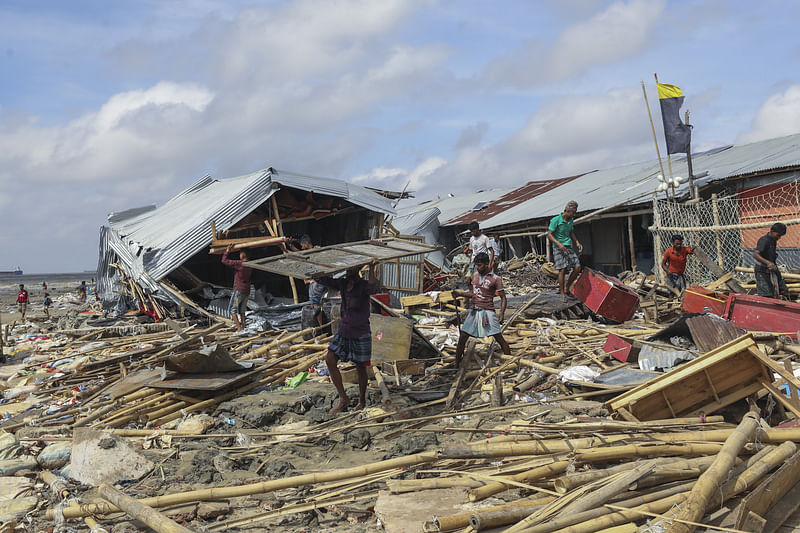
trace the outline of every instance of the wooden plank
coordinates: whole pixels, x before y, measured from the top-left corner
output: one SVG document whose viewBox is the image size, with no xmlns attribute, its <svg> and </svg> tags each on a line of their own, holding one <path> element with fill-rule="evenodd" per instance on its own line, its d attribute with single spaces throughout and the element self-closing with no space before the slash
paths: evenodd
<svg viewBox="0 0 800 533">
<path fill-rule="evenodd" d="M 660 377 L 639 386 L 607 402 L 608 408 L 615 411 L 620 407 L 625 408 L 636 417 L 642 420 L 650 420 L 654 417 L 676 417 L 703 412 L 707 414 L 747 396 L 762 389 L 762 380 L 771 381 L 770 375 L 761 357 L 756 357 L 755 352 L 768 359 L 756 349 L 752 337 L 747 334 L 697 358 Z"/>
<path fill-rule="evenodd" d="M 800 419 L 800 410 L 783 394 L 781 390 L 777 388 L 768 380 L 763 380 L 762 383 L 763 387 L 772 394 L 773 398 L 779 402 L 785 408 L 792 412 L 795 417 L 796 418 Z"/>
<path fill-rule="evenodd" d="M 723 285 L 725 285 L 728 281 L 732 279 L 733 275 L 730 271 L 714 281 L 706 285 L 705 284 L 705 288 L 709 290 L 715 290 Z"/>
<path fill-rule="evenodd" d="M 429 294 L 422 294 L 403 297 L 400 298 L 401 305 L 404 307 L 411 307 L 419 305 L 433 305 L 436 303 L 441 303 L 450 302 L 454 299 L 452 291 L 444 291 L 439 294 L 435 303 L 433 299 Z"/>
<path fill-rule="evenodd" d="M 759 485 L 743 499 L 738 509 L 736 520 L 736 528 L 741 529 L 751 512 L 762 517 L 768 517 L 768 511 L 783 499 L 785 499 L 800 480 L 800 452 L 796 452 L 793 456 L 786 460 L 780 468 Z M 792 498 L 795 507 L 800 504 L 800 498 Z M 776 525 L 774 520 L 771 525 L 773 530 L 782 524 L 782 521 Z"/>
<path fill-rule="evenodd" d="M 789 386 L 792 402 L 796 407 L 800 408 L 800 399 L 798 396 L 798 389 L 790 385 Z M 784 360 L 784 366 L 787 372 L 794 374 L 794 372 L 791 360 Z"/>
<path fill-rule="evenodd" d="M 688 375 L 712 365 L 718 361 L 756 345 L 749 333 L 718 348 L 682 365 L 658 379 L 648 382 L 613 400 L 612 406 L 617 403 L 636 400 L 639 396 L 644 396 L 663 387 L 678 383 Z"/>
<path fill-rule="evenodd" d="M 695 257 L 718 278 L 722 277 L 727 273 L 716 263 L 700 248 L 695 248 L 694 253 Z M 743 287 L 733 278 L 726 281 L 726 285 L 733 291 L 739 293 L 746 293 Z"/>
<path fill-rule="evenodd" d="M 372 364 L 379 364 L 384 361 L 390 361 L 408 359 L 410 350 L 412 330 L 412 321 L 403 317 L 392 317 L 375 314 L 370 314 L 370 325 L 372 336 Z"/>
</svg>

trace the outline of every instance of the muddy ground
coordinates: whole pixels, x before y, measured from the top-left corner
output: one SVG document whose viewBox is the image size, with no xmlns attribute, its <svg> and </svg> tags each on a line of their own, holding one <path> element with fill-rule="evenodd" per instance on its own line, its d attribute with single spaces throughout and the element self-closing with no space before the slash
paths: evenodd
<svg viewBox="0 0 800 533">
<path fill-rule="evenodd" d="M 308 431 L 332 418 L 327 412 L 337 398 L 331 383 L 305 382 L 296 390 L 263 390 L 241 396 L 220 404 L 213 414 L 216 421 L 204 439 L 172 439 L 172 448 L 150 449 L 145 452 L 155 464 L 160 464 L 151 475 L 124 488 L 127 494 L 139 498 L 206 488 L 233 486 L 359 465 L 399 456 L 438 449 L 491 435 L 492 428 L 550 410 L 538 420 L 558 422 L 593 408 L 596 414 L 603 414 L 599 404 L 592 402 L 576 402 L 545 406 L 520 403 L 509 405 L 507 411 L 466 417 L 444 418 L 425 427 L 424 431 L 400 430 L 395 426 L 367 427 L 338 432 L 312 442 L 272 442 L 262 447 L 242 447 L 241 435 L 237 443 L 236 433 L 258 431 Z M 281 531 L 289 533 L 382 531 L 372 511 L 373 500 L 322 507 L 316 510 L 273 519 L 226 530 L 248 532 Z M 197 503 L 160 510 L 167 515 L 194 530 L 201 531 L 221 520 L 230 521 L 277 509 L 298 499 L 300 494 L 310 495 L 317 485 L 231 499 L 216 503 Z M 141 524 L 136 524 L 121 516 L 116 520 L 102 522 L 111 532 L 146 531 Z M 93 488 L 79 494 L 83 503 L 99 500 Z M 32 525 L 34 531 L 45 531 L 52 523 L 38 518 Z M 370 390 L 368 402 L 372 407 L 380 404 L 380 393 L 376 390 Z M 440 406 L 428 411 L 414 410 L 415 417 L 442 412 Z M 478 428 L 475 432 L 450 432 L 437 430 L 445 428 Z M 344 415 L 356 422 L 361 415 L 350 412 Z M 350 398 L 357 398 L 357 388 L 349 386 Z M 252 444 L 266 441 L 265 437 L 252 438 Z M 398 472 L 397 479 L 414 475 Z M 221 438 L 213 434 L 230 435 Z"/>
</svg>

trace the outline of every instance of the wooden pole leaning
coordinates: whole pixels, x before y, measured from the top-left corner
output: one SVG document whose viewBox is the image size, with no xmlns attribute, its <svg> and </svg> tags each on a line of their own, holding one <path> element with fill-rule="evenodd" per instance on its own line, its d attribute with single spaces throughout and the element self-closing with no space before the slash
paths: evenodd
<svg viewBox="0 0 800 533">
<path fill-rule="evenodd" d="M 703 518 L 714 494 L 719 491 L 730 471 L 735 465 L 735 460 L 742 449 L 754 436 L 759 427 L 759 413 L 751 411 L 747 413 L 739 425 L 726 441 L 711 466 L 702 474 L 693 488 L 686 502 L 682 506 L 677 518 L 683 522 L 673 522 L 667 529 L 667 533 L 692 533 L 695 527 L 685 522 L 698 522 Z"/>
<path fill-rule="evenodd" d="M 131 517 L 140 520 L 148 526 L 158 533 L 193 533 L 191 530 L 177 523 L 146 505 L 127 495 L 107 484 L 101 484 L 98 490 L 102 497 L 112 503 Z"/>
<path fill-rule="evenodd" d="M 440 458 L 440 453 L 433 452 L 415 454 L 343 469 L 306 474 L 239 486 L 204 489 L 146 498 L 137 501 L 142 504 L 157 508 L 199 501 L 207 501 L 266 493 L 289 488 L 299 487 L 312 484 L 344 480 L 398 468 L 414 466 L 435 461 Z M 102 503 L 75 505 L 63 509 L 64 518 L 77 518 L 89 515 L 104 515 L 121 511 L 117 504 Z M 54 510 L 50 509 L 47 513 L 47 518 L 53 520 Z"/>
</svg>

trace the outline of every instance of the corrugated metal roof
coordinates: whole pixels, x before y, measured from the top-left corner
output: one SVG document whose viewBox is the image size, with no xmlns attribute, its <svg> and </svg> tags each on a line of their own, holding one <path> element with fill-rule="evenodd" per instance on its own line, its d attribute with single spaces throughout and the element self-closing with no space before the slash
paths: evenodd
<svg viewBox="0 0 800 533">
<path fill-rule="evenodd" d="M 493 189 L 480 191 L 463 195 L 442 198 L 414 205 L 409 205 L 408 201 L 401 201 L 398 210 L 398 216 L 403 216 L 413 213 L 426 210 L 434 207 L 440 210 L 439 221 L 446 221 L 455 218 L 471 211 L 477 205 L 481 202 L 493 202 L 515 189 L 513 188 L 504 188 L 502 189 Z"/>
<path fill-rule="evenodd" d="M 438 219 L 441 212 L 438 208 L 433 207 L 425 210 L 402 215 L 399 215 L 391 219 L 392 226 L 404 235 L 416 235 L 422 230 Z"/>
<path fill-rule="evenodd" d="M 560 212 L 569 201 L 574 200 L 579 203 L 579 212 L 591 211 L 619 203 L 632 198 L 640 198 L 632 203 L 649 200 L 658 183 L 656 176 L 660 173 L 657 163 L 640 163 L 587 173 L 508 209 L 484 221 L 481 226 L 488 228 L 501 226 L 527 220 L 552 216 Z"/>
<path fill-rule="evenodd" d="M 729 321 L 716 316 L 704 315 L 689 318 L 686 322 L 695 343 L 702 352 L 707 352 L 716 348 L 745 334 L 747 332 Z"/>
<path fill-rule="evenodd" d="M 264 202 L 282 186 L 343 198 L 354 204 L 374 211 L 392 215 L 394 211 L 390 200 L 362 187 L 338 180 L 313 177 L 268 169 L 242 176 L 219 180 L 205 176 L 158 208 L 150 206 L 109 214 L 108 221 L 115 238 L 108 239 L 108 244 L 117 251 L 130 275 L 140 279 L 147 275 L 152 280 L 159 281 L 211 242 L 210 221 L 214 221 L 218 230 L 228 230 Z"/>
<path fill-rule="evenodd" d="M 427 244 L 437 244 L 439 236 L 439 217 L 440 211 L 437 207 L 432 207 L 418 212 L 414 212 L 401 216 L 397 216 L 391 220 L 392 225 L 399 231 L 401 235 L 415 235 L 424 237 Z M 439 250 L 426 254 L 426 258 L 437 266 L 441 268 L 445 267 L 445 252 Z"/>
<path fill-rule="evenodd" d="M 474 221 L 482 222 L 508 210 L 515 206 L 571 181 L 581 176 L 582 174 L 563 178 L 531 181 L 522 186 L 507 193 L 494 201 L 488 202 L 485 207 L 477 211 L 471 211 L 455 218 L 446 221 L 443 225 L 447 226 L 458 225 L 465 225 Z"/>
<path fill-rule="evenodd" d="M 482 227 L 489 228 L 556 215 L 570 199 L 579 202 L 579 213 L 617 205 L 630 205 L 649 201 L 658 184 L 657 176 L 661 171 L 657 160 L 647 162 L 635 163 L 588 173 L 508 209 L 482 222 Z M 707 171 L 708 175 L 696 181 L 700 186 L 716 181 L 758 173 L 800 167 L 800 133 L 720 150 L 713 150 L 693 156 L 693 171 L 696 176 Z M 685 157 L 673 157 L 672 167 L 674 176 L 688 176 L 688 169 Z M 678 194 L 688 192 L 688 184 L 683 184 L 678 190 Z M 664 160 L 664 169 L 668 166 Z"/>
</svg>

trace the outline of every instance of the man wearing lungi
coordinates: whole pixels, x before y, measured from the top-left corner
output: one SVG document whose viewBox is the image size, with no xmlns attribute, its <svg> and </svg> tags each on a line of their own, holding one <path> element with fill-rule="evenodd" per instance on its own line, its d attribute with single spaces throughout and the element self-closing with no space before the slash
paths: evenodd
<svg viewBox="0 0 800 533">
<path fill-rule="evenodd" d="M 491 271 L 489 254 L 480 253 L 475 256 L 474 260 L 476 271 L 472 276 L 471 281 L 472 292 L 464 291 L 453 291 L 455 296 L 460 296 L 472 299 L 472 304 L 462 325 L 455 356 L 456 366 L 460 366 L 468 336 L 481 338 L 493 336 L 501 347 L 504 354 L 511 355 L 510 347 L 501 332 L 500 324 L 504 318 L 507 302 L 501 278 Z M 495 312 L 494 301 L 495 294 L 500 297 L 501 304 L 499 314 Z"/>
<path fill-rule="evenodd" d="M 322 277 L 314 280 L 322 285 L 341 291 L 341 309 L 338 331 L 329 345 L 326 360 L 331 379 L 339 395 L 339 400 L 328 413 L 334 414 L 345 410 L 349 404 L 349 399 L 345 392 L 341 374 L 338 368 L 338 361 L 353 362 L 357 368 L 359 391 L 359 401 L 355 410 L 363 409 L 366 404 L 367 374 L 366 367 L 370 365 L 372 348 L 369 318 L 371 309 L 370 296 L 378 291 L 378 261 L 373 261 L 369 267 L 369 282 L 360 276 L 360 268 L 353 268 L 347 271 L 346 276 L 340 280 L 329 277 Z"/>
</svg>

